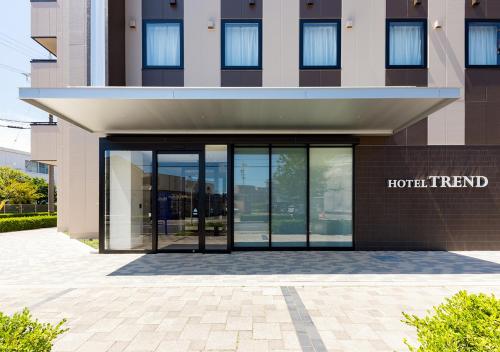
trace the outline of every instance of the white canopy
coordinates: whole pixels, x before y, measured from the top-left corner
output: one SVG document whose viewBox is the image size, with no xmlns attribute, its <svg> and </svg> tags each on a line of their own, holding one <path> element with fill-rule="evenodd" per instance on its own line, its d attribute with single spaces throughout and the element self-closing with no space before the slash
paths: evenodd
<svg viewBox="0 0 500 352">
<path fill-rule="evenodd" d="M 374 87 L 350 88 L 345 87 L 327 88 L 235 88 L 219 87 L 215 88 L 121 87 L 74 87 L 68 88 L 20 88 L 20 99 L 40 108 L 45 111 L 90 131 L 110 134 L 123 133 L 329 133 L 365 135 L 389 135 L 435 112 L 459 98 L 459 88 Z"/>
</svg>

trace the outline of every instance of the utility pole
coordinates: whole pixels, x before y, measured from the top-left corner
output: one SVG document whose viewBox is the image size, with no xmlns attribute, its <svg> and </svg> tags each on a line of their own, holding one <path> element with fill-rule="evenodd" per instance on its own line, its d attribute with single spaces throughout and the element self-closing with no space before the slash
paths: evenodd
<svg viewBox="0 0 500 352">
<path fill-rule="evenodd" d="M 55 212 L 55 195 L 54 188 L 55 190 L 54 183 L 55 185 L 54 169 L 54 165 L 49 164 L 48 167 L 48 212 L 51 213 Z M 52 114 L 49 114 L 49 123 L 53 124 L 54 123 Z"/>
</svg>

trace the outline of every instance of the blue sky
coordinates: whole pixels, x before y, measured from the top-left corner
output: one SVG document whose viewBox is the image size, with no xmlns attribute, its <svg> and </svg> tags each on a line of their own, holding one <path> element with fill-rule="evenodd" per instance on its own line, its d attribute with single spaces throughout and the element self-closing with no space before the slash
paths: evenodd
<svg viewBox="0 0 500 352">
<path fill-rule="evenodd" d="M 30 82 L 21 74 L 12 71 L 30 72 L 30 60 L 36 58 L 48 58 L 47 52 L 30 38 L 30 0 L 9 1 L 0 13 L 0 119 L 7 119 L 27 121 L 47 121 L 47 114 L 25 103 L 18 100 L 18 87 L 29 86 Z M 30 151 L 30 130 L 8 129 L 0 126 L 0 147 Z M 5 125 L 1 120 L 0 125 Z"/>
</svg>

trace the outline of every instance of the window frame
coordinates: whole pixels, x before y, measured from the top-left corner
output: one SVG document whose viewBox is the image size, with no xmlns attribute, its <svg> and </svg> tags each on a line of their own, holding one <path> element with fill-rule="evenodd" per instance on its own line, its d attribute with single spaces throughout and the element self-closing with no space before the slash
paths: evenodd
<svg viewBox="0 0 500 352">
<path fill-rule="evenodd" d="M 150 19 L 148 20 L 143 20 L 142 27 L 142 69 L 158 69 L 175 70 L 184 69 L 184 34 L 183 19 Z M 147 60 L 147 24 L 161 24 L 163 23 L 175 23 L 179 24 L 180 32 L 180 60 L 179 65 L 148 65 Z"/>
<path fill-rule="evenodd" d="M 496 23 L 497 27 L 497 30 L 500 30 L 500 19 L 466 19 L 465 22 L 465 68 L 490 68 L 488 69 L 496 68 L 500 68 L 500 61 L 497 57 L 497 65 L 475 65 L 469 63 L 469 32 L 471 24 L 476 23 Z M 497 51 L 500 47 L 500 43 L 498 41 L 498 33 L 497 35 Z"/>
<path fill-rule="evenodd" d="M 262 49 L 263 45 L 262 40 L 262 19 L 222 19 L 221 22 L 221 70 L 262 70 Z M 258 66 L 227 66 L 225 62 L 225 31 L 227 23 L 258 24 L 258 51 L 259 49 L 258 58 Z"/>
<path fill-rule="evenodd" d="M 386 19 L 386 69 L 417 69 L 419 68 L 424 69 L 428 69 L 428 20 L 423 18 L 417 19 L 412 18 L 404 19 L 398 18 L 400 19 Z M 390 25 L 393 23 L 400 23 L 405 22 L 417 23 L 421 24 L 423 31 L 423 36 L 425 40 L 423 47 L 423 63 L 419 65 L 396 65 L 390 64 Z"/>
<path fill-rule="evenodd" d="M 341 41 L 342 37 L 341 30 L 341 19 L 301 19 L 299 25 L 299 69 L 302 70 L 335 69 L 341 69 Z M 336 65 L 314 66 L 304 65 L 303 60 L 303 56 L 304 44 L 303 46 L 304 36 L 303 34 L 304 30 L 304 25 L 310 23 L 332 23 L 337 25 L 337 55 L 336 59 L 337 61 Z"/>
</svg>

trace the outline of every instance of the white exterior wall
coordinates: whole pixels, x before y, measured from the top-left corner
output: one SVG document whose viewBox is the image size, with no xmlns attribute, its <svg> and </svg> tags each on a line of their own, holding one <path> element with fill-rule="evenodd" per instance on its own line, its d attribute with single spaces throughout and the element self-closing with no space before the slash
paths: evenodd
<svg viewBox="0 0 500 352">
<path fill-rule="evenodd" d="M 429 75 L 428 82 L 430 87 L 460 87 L 462 94 L 461 99 L 438 112 L 431 115 L 428 120 L 428 145 L 465 145 L 465 104 L 464 97 L 465 75 L 465 52 L 464 48 L 465 42 L 464 22 L 465 14 L 465 8 L 462 0 L 431 0 L 429 4 L 429 26 L 428 30 L 429 36 Z M 434 21 L 439 21 L 443 27 L 439 29 L 434 28 Z"/>
<path fill-rule="evenodd" d="M 188 87 L 216 87 L 221 85 L 221 53 L 220 49 L 221 41 L 220 6 L 221 0 L 184 0 L 184 85 Z M 215 29 L 208 29 L 208 24 L 210 20 L 215 23 Z"/>
<path fill-rule="evenodd" d="M 341 53 L 341 86 L 385 86 L 385 36 L 386 16 L 385 1 L 377 0 L 344 0 L 342 4 Z M 346 24 L 349 19 L 353 22 L 353 28 L 346 28 Z"/>
<path fill-rule="evenodd" d="M 125 76 L 127 86 L 142 86 L 142 2 L 137 0 L 125 0 L 125 65 L 126 69 Z M 131 20 L 135 20 L 136 24 L 136 28 L 130 28 L 129 24 Z"/>
<path fill-rule="evenodd" d="M 264 87 L 297 87 L 299 84 L 299 27 L 300 11 L 299 0 L 264 0 L 263 5 L 262 34 L 263 38 L 262 49 L 263 61 L 262 82 Z"/>
</svg>

